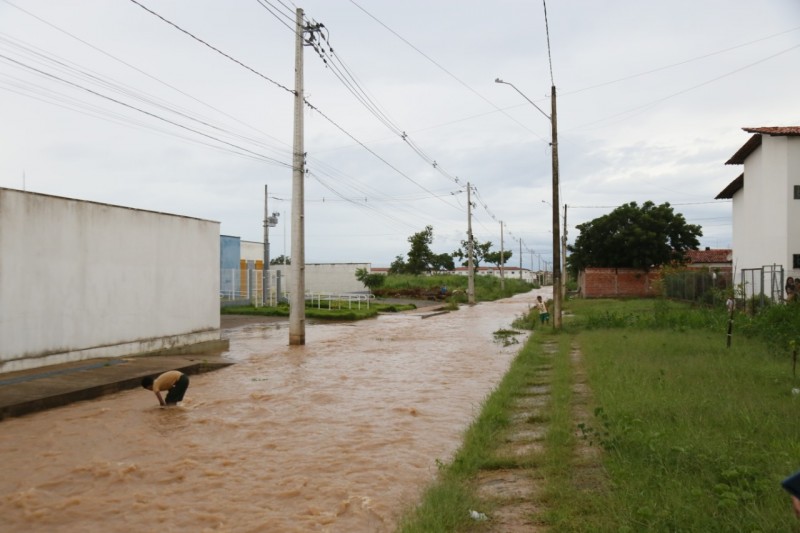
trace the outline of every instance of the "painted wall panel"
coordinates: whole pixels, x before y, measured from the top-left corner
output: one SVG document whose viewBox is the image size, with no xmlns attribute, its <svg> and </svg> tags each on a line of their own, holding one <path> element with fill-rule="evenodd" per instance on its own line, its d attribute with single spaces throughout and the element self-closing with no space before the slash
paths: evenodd
<svg viewBox="0 0 800 533">
<path fill-rule="evenodd" d="M 157 349 L 219 339 L 219 270 L 220 252 L 219 223 L 210 221 L 0 188 L 0 372 L 92 357 L 128 355 L 143 352 L 143 347 Z"/>
</svg>

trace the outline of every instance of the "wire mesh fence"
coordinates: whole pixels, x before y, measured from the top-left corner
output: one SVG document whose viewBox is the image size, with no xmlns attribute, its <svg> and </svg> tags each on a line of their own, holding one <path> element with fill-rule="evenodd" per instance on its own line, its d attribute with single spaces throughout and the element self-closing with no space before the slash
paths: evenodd
<svg viewBox="0 0 800 533">
<path fill-rule="evenodd" d="M 662 276 L 662 283 L 664 295 L 669 298 L 700 303 L 707 305 L 715 305 L 724 304 L 730 291 L 733 287 L 732 280 L 732 273 L 724 271 L 698 270 L 692 270 L 688 269 L 666 273 Z"/>
</svg>

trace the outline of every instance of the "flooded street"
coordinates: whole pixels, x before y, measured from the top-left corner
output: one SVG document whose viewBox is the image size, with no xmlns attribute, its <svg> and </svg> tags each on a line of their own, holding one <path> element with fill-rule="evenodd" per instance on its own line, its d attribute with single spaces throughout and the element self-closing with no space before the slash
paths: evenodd
<svg viewBox="0 0 800 533">
<path fill-rule="evenodd" d="M 527 310 L 538 294 L 550 297 L 550 290 L 542 290 L 425 319 L 417 315 L 388 315 L 354 324 L 307 325 L 305 346 L 288 346 L 288 324 L 249 324 L 225 331 L 231 342 L 227 356 L 238 364 L 208 374 L 194 375 L 182 407 L 161 410 L 152 393 L 137 389 L 0 423 L 0 460 L 3 466 L 0 482 L 0 522 L 4 531 L 49 532 L 310 532 L 393 532 L 402 509 L 416 501 L 437 472 L 436 460 L 447 461 L 461 443 L 462 434 L 474 418 L 484 398 L 501 379 L 521 344 L 504 347 L 491 335 Z"/>
</svg>

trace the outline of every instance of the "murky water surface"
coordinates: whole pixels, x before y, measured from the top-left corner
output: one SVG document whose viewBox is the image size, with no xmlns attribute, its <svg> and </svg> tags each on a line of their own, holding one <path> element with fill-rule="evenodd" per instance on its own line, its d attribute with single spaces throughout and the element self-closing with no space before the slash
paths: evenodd
<svg viewBox="0 0 800 533">
<path fill-rule="evenodd" d="M 231 342 L 228 356 L 240 362 L 225 369 L 193 377 L 184 403 L 179 408 L 159 409 L 152 393 L 138 389 L 0 423 L 0 530 L 33 532 L 310 532 L 392 532 L 404 507 L 415 502 L 436 473 L 436 461 L 451 458 L 484 398 L 498 382 L 521 345 L 506 347 L 493 341 L 493 332 L 506 327 L 533 302 L 536 292 L 425 319 L 407 315 L 388 315 L 354 324 L 313 325 L 306 328 L 306 346 L 289 347 L 287 325 L 250 325 L 225 331 Z"/>
</svg>

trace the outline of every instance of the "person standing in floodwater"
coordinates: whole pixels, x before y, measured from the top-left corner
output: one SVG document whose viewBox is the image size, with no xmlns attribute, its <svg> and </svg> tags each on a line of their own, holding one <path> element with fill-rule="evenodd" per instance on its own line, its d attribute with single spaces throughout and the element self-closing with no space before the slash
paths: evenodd
<svg viewBox="0 0 800 533">
<path fill-rule="evenodd" d="M 187 375 L 177 370 L 174 370 L 163 373 L 156 378 L 149 376 L 143 378 L 141 384 L 143 388 L 153 391 L 162 407 L 171 406 L 175 406 L 178 402 L 182 401 L 189 384 L 189 379 Z M 166 399 L 162 398 L 161 391 L 168 391 Z"/>
</svg>

